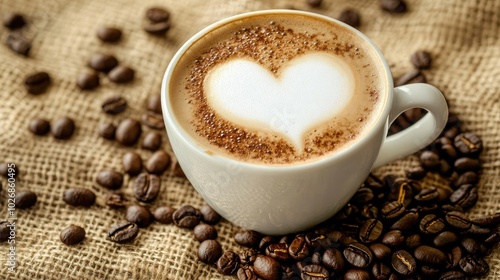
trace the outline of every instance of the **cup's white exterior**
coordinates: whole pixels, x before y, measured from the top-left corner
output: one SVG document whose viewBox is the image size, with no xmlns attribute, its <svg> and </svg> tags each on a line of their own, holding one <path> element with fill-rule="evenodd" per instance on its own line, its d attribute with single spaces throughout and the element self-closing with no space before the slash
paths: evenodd
<svg viewBox="0 0 500 280">
<path fill-rule="evenodd" d="M 349 27 L 328 17 L 306 12 L 285 10 L 273 10 L 249 13 L 233 17 L 214 24 L 201 31 L 184 44 L 173 58 L 164 76 L 162 87 L 162 106 L 165 124 L 171 146 L 186 176 L 194 187 L 213 208 L 226 219 L 240 226 L 271 235 L 292 233 L 309 228 L 329 218 L 345 205 L 368 175 L 374 164 L 385 139 L 389 124 L 402 112 L 414 105 L 428 109 L 431 113 L 419 126 L 430 130 L 417 138 L 418 131 L 410 132 L 415 140 L 409 146 L 402 149 L 394 150 L 387 146 L 383 148 L 385 157 L 376 161 L 379 165 L 406 155 L 430 143 L 439 133 L 446 123 L 447 109 L 443 96 L 436 90 L 439 96 L 433 97 L 435 88 L 430 89 L 429 97 L 423 98 L 407 95 L 404 90 L 394 90 L 388 65 L 377 47 L 367 38 L 356 30 L 352 29 L 372 45 L 385 69 L 385 73 L 379 73 L 381 77 L 386 77 L 389 90 L 386 94 L 385 103 L 379 118 L 371 130 L 349 147 L 317 161 L 290 166 L 266 166 L 241 162 L 215 154 L 206 152 L 201 146 L 197 145 L 181 127 L 173 114 L 169 100 L 169 80 L 176 63 L 189 46 L 209 31 L 224 23 L 250 15 L 270 13 L 306 14 L 312 17 L 319 17 Z M 428 85 L 418 85 L 414 87 L 425 87 Z M 394 95 L 398 101 L 394 103 Z"/>
</svg>

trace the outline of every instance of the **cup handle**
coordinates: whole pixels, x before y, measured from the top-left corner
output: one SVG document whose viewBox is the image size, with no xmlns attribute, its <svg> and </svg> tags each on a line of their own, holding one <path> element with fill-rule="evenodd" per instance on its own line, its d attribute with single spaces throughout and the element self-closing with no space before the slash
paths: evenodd
<svg viewBox="0 0 500 280">
<path fill-rule="evenodd" d="M 373 169 L 416 152 L 430 144 L 438 137 L 446 125 L 448 116 L 448 108 L 447 103 L 442 93 L 435 87 L 431 85 L 422 83 L 415 83 L 394 88 L 393 105 L 388 119 L 389 127 L 400 114 L 409 109 L 414 108 L 422 108 L 428 111 L 424 117 L 409 127 L 399 132 L 385 138 L 378 155 L 372 168 Z"/>
</svg>

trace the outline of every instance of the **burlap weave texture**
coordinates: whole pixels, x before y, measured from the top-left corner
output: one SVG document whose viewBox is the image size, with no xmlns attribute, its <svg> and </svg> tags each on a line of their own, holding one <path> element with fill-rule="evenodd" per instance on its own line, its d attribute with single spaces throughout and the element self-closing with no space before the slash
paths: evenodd
<svg viewBox="0 0 500 280">
<path fill-rule="evenodd" d="M 167 0 L 72 1 L 68 0 L 0 0 L 0 12 L 15 11 L 25 14 L 29 23 L 23 32 L 34 41 L 29 58 L 15 54 L 4 45 L 0 45 L 0 162 L 14 162 L 21 169 L 16 186 L 18 190 L 29 189 L 38 194 L 38 203 L 30 209 L 18 211 L 16 238 L 17 273 L 9 273 L 6 266 L 8 243 L 0 243 L 0 279 L 224 279 L 214 268 L 198 262 L 196 252 L 198 244 L 190 231 L 173 226 L 155 223 L 142 231 L 132 244 L 118 245 L 106 240 L 107 229 L 124 219 L 124 212 L 108 208 L 103 202 L 108 192 L 94 182 L 97 172 L 106 169 L 122 170 L 121 159 L 125 151 L 138 151 L 146 160 L 152 153 L 137 146 L 128 148 L 98 137 L 97 126 L 104 121 L 117 122 L 127 117 L 139 119 L 144 110 L 144 102 L 149 95 L 159 93 L 162 76 L 170 59 L 181 44 L 196 32 L 211 23 L 229 16 L 248 11 L 291 7 L 308 10 L 335 17 L 346 7 L 356 8 L 362 15 L 361 30 L 377 44 L 385 55 L 396 77 L 413 68 L 408 57 L 418 49 L 428 50 L 434 58 L 432 68 L 424 71 L 430 83 L 441 89 L 446 96 L 451 110 L 463 120 L 465 129 L 480 134 L 486 146 L 481 158 L 483 168 L 479 185 L 480 200 L 470 212 L 471 217 L 500 211 L 500 1 L 492 0 L 408 0 L 409 11 L 402 15 L 391 15 L 380 10 L 378 1 L 350 0 L 325 0 L 321 8 L 310 8 L 302 1 L 267 1 L 237 0 L 233 1 Z M 89 56 L 99 52 L 113 53 L 122 64 L 131 65 L 136 71 L 136 77 L 130 85 L 116 85 L 103 78 L 100 88 L 85 93 L 76 86 L 76 76 L 85 69 Z M 204 202 L 186 180 L 176 177 L 170 171 L 162 175 L 162 191 L 153 206 L 166 205 L 176 207 L 187 204 L 199 207 Z M 78 129 L 69 141 L 57 140 L 50 136 L 35 136 L 27 130 L 28 122 L 36 116 L 52 120 L 61 116 L 69 116 L 75 120 Z M 145 9 L 155 5 L 163 6 L 172 12 L 172 28 L 165 37 L 151 36 L 142 30 Z M 69 187 L 83 187 L 93 190 L 98 196 L 96 204 L 89 209 L 71 207 L 62 201 L 62 192 Z M 47 93 L 37 96 L 27 94 L 22 84 L 25 75 L 38 70 L 48 71 L 54 80 Z M 87 236 L 82 244 L 70 248 L 59 241 L 60 231 L 71 224 L 78 224 L 85 228 Z M 105 98 L 120 94 L 128 100 L 129 108 L 121 115 L 111 116 L 102 113 L 100 105 Z M 124 31 L 123 39 L 117 44 L 101 43 L 96 36 L 96 29 L 103 25 L 118 26 Z M 237 227 L 223 220 L 216 226 L 223 249 L 239 250 L 232 237 Z M 403 174 L 405 168 L 416 164 L 416 157 L 410 157 L 377 170 L 377 174 Z M 497 279 L 500 275 L 500 250 L 487 258 L 492 269 L 485 279 Z M 7 196 L 4 188 L 0 195 L 0 220 L 7 217 Z M 122 190 L 132 202 L 131 178 L 126 177 Z M 7 36 L 7 29 L 2 27 L 0 33 L 2 43 Z M 431 184 L 445 184 L 441 179 L 428 178 Z M 164 150 L 171 152 L 163 131 Z"/>
</svg>

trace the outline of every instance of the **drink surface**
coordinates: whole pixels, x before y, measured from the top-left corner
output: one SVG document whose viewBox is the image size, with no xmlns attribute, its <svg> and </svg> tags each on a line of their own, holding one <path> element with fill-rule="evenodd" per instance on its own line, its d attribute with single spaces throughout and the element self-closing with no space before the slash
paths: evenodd
<svg viewBox="0 0 500 280">
<path fill-rule="evenodd" d="M 183 55 L 174 69 L 169 87 L 170 100 L 175 118 L 196 143 L 208 152 L 252 163 L 275 165 L 288 165 L 316 160 L 348 146 L 369 130 L 379 116 L 386 98 L 387 80 L 382 64 L 370 45 L 351 31 L 340 25 L 324 20 L 303 15 L 270 14 L 254 16 L 230 22 L 213 30 L 195 42 Z"/>
</svg>

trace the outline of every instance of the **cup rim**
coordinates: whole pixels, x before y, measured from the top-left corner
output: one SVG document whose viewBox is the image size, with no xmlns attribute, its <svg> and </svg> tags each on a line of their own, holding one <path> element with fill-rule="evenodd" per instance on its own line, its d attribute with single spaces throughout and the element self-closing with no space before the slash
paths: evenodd
<svg viewBox="0 0 500 280">
<path fill-rule="evenodd" d="M 336 19 L 327 16 L 312 12 L 286 9 L 269 9 L 243 13 L 231 16 L 215 22 L 203 28 L 188 39 L 176 52 L 170 61 L 162 79 L 161 90 L 161 100 L 162 112 L 166 128 L 169 126 L 172 132 L 180 136 L 190 149 L 205 157 L 209 157 L 213 160 L 220 161 L 220 163 L 262 170 L 277 171 L 284 171 L 314 168 L 345 157 L 348 157 L 352 150 L 356 150 L 358 146 L 364 145 L 377 134 L 379 130 L 388 127 L 388 118 L 393 100 L 393 95 L 392 93 L 394 88 L 391 71 L 385 58 L 380 50 L 370 38 L 355 28 Z M 173 113 L 172 108 L 168 94 L 169 88 L 169 82 L 177 63 L 188 49 L 206 34 L 215 29 L 231 22 L 250 17 L 270 14 L 286 14 L 307 16 L 325 20 L 343 26 L 368 43 L 376 55 L 379 65 L 382 65 L 385 72 L 387 87 L 387 91 L 384 96 L 385 100 L 376 119 L 368 130 L 358 139 L 346 147 L 318 159 L 304 162 L 288 164 L 267 164 L 248 162 L 217 154 L 209 153 L 193 140 L 189 133 L 184 130 Z"/>
</svg>

